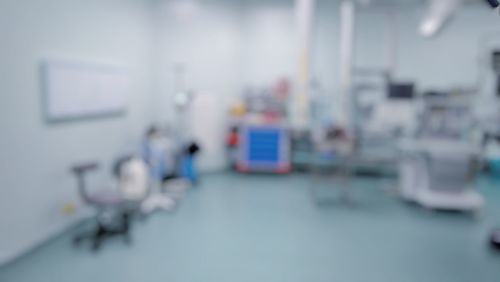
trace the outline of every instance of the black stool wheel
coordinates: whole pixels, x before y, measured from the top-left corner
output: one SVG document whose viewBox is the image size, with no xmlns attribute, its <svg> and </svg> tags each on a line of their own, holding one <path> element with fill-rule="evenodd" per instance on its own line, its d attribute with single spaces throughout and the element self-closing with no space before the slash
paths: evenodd
<svg viewBox="0 0 500 282">
<path fill-rule="evenodd" d="M 499 250 L 500 250 L 500 230 L 495 230 L 491 236 L 491 245 L 495 248 Z"/>
</svg>

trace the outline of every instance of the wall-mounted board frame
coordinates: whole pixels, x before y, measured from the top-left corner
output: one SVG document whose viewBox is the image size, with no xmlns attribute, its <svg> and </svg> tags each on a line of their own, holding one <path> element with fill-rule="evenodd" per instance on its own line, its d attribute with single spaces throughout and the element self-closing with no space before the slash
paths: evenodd
<svg viewBox="0 0 500 282">
<path fill-rule="evenodd" d="M 122 115 L 126 112 L 127 100 L 130 89 L 129 75 L 125 67 L 107 64 L 89 63 L 84 63 L 73 61 L 60 61 L 52 60 L 50 61 L 44 61 L 41 66 L 42 81 L 43 103 L 45 119 L 49 122 L 60 122 L 102 117 Z"/>
</svg>

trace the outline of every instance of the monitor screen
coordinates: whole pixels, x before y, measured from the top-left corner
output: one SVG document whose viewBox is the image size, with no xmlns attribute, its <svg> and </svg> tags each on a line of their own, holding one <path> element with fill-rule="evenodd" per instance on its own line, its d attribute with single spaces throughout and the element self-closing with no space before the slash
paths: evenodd
<svg viewBox="0 0 500 282">
<path fill-rule="evenodd" d="M 413 99 L 414 97 L 415 88 L 413 83 L 390 83 L 388 88 L 388 98 L 393 99 Z"/>
</svg>

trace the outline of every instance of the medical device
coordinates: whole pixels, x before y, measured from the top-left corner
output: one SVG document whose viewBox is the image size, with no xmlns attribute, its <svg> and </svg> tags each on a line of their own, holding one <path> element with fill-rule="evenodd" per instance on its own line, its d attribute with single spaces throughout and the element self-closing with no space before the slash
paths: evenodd
<svg viewBox="0 0 500 282">
<path fill-rule="evenodd" d="M 483 198 L 475 189 L 475 181 L 479 170 L 480 148 L 473 143 L 468 137 L 469 129 L 475 127 L 470 118 L 470 101 L 464 96 L 450 94 L 445 97 L 426 97 L 424 103 L 424 110 L 422 114 L 421 127 L 416 138 L 403 141 L 399 144 L 400 152 L 400 158 L 399 171 L 401 195 L 403 199 L 416 203 L 428 209 L 467 211 L 475 212 L 480 211 L 484 202 Z"/>
</svg>

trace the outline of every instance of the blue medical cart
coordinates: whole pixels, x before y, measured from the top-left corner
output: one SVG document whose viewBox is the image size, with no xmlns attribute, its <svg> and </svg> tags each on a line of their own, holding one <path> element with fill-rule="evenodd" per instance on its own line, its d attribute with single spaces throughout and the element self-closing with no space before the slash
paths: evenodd
<svg viewBox="0 0 500 282">
<path fill-rule="evenodd" d="M 242 172 L 260 172 L 283 173 L 287 173 L 291 170 L 290 157 L 290 140 L 289 131 L 284 125 L 246 125 L 241 128 L 240 135 L 240 140 L 237 165 L 238 170 Z"/>
</svg>

